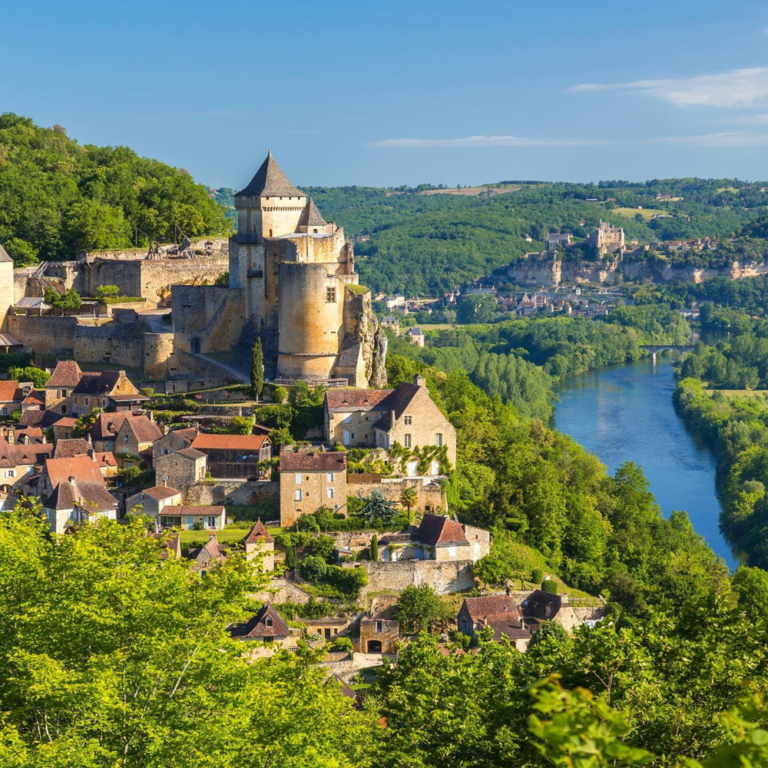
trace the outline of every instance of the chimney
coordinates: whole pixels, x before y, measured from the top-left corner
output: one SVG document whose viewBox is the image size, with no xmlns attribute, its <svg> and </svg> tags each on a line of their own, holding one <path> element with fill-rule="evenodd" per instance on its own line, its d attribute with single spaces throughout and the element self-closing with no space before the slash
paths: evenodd
<svg viewBox="0 0 768 768">
<path fill-rule="evenodd" d="M 7 441 L 9 445 L 13 445 L 16 441 L 15 440 L 15 430 L 12 424 L 8 426 L 7 435 Z"/>
</svg>

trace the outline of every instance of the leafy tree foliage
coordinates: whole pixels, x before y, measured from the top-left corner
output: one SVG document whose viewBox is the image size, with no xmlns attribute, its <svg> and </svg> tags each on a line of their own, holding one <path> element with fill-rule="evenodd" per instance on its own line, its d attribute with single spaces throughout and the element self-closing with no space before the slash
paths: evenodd
<svg viewBox="0 0 768 768">
<path fill-rule="evenodd" d="M 149 239 L 171 243 L 176 235 L 176 225 L 189 236 L 227 234 L 230 226 L 222 208 L 210 198 L 205 187 L 195 183 L 187 172 L 141 157 L 126 147 L 80 146 L 63 131 L 36 126 L 31 119 L 6 113 L 0 116 L 0 240 L 18 265 L 32 264 L 41 259 L 72 258 L 80 250 L 131 247 L 138 227 L 140 244 L 147 247 Z"/>
<path fill-rule="evenodd" d="M 414 634 L 425 631 L 429 632 L 446 627 L 455 622 L 455 613 L 451 605 L 444 599 L 437 595 L 432 587 L 428 584 L 423 584 L 419 586 L 408 586 L 401 592 L 395 607 L 394 614 L 400 625 L 401 632 L 405 634 Z"/>
</svg>

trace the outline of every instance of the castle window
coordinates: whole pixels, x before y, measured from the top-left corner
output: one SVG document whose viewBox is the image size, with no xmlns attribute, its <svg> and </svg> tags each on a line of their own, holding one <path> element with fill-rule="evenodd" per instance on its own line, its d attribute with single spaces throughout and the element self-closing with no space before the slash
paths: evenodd
<svg viewBox="0 0 768 768">
<path fill-rule="evenodd" d="M 302 481 L 302 476 L 300 473 L 296 473 L 295 476 L 295 484 L 299 485 Z"/>
<path fill-rule="evenodd" d="M 435 445 L 438 447 L 442 447 L 443 443 L 442 437 L 443 439 L 442 433 L 436 433 L 435 438 Z"/>
<path fill-rule="evenodd" d="M 332 488 L 327 488 L 327 498 L 329 499 L 333 499 L 334 497 L 334 489 Z"/>
<path fill-rule="evenodd" d="M 412 415 L 405 415 L 404 418 L 404 423 L 407 427 L 412 425 Z"/>
<path fill-rule="evenodd" d="M 329 483 L 333 483 L 334 476 L 333 478 L 333 472 L 328 472 L 327 475 L 327 482 Z"/>
<path fill-rule="evenodd" d="M 377 621 L 375 625 L 375 631 L 379 633 L 383 631 L 383 622 L 379 621 Z"/>
<path fill-rule="evenodd" d="M 336 287 L 326 287 L 326 301 L 329 303 L 336 303 Z"/>
<path fill-rule="evenodd" d="M 404 447 L 409 448 L 411 447 L 411 434 L 407 432 L 404 436 Z"/>
<path fill-rule="evenodd" d="M 295 492 L 294 499 L 296 501 L 301 501 L 302 499 L 302 493 L 301 489 L 297 489 Z"/>
</svg>

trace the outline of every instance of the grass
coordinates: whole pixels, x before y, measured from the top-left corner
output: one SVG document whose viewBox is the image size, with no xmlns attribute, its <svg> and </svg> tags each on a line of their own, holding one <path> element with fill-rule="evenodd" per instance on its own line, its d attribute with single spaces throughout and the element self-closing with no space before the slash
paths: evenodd
<svg viewBox="0 0 768 768">
<path fill-rule="evenodd" d="M 624 207 L 617 207 L 608 212 L 610 214 L 615 214 L 629 218 L 634 218 L 638 213 L 647 221 L 658 215 L 669 215 L 669 212 L 661 209 L 657 209 L 645 208 L 641 209 Z"/>
<path fill-rule="evenodd" d="M 711 397 L 715 392 L 719 392 L 724 396 L 738 398 L 768 398 L 768 390 L 748 390 L 744 389 L 740 390 L 736 389 L 705 389 L 705 392 Z"/>
<path fill-rule="evenodd" d="M 204 545 L 208 540 L 210 535 L 214 531 L 201 530 L 184 530 L 180 532 L 180 541 L 182 545 L 189 544 Z M 222 531 L 216 531 L 217 540 L 221 543 L 226 543 L 241 542 L 247 534 L 248 529 L 242 528 L 226 528 Z"/>
<path fill-rule="evenodd" d="M 346 287 L 351 292 L 355 294 L 362 295 L 367 293 L 371 290 L 366 286 L 354 284 L 347 284 Z"/>
<path fill-rule="evenodd" d="M 421 331 L 433 331 L 448 330 L 454 328 L 454 325 L 449 323 L 421 323 L 417 326 L 423 330 Z"/>
</svg>

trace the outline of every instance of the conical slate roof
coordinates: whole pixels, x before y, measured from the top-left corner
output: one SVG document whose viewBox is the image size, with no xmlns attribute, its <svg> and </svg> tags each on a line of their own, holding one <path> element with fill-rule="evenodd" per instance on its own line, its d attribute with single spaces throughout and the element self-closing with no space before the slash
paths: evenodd
<svg viewBox="0 0 768 768">
<path fill-rule="evenodd" d="M 274 159 L 270 151 L 267 157 L 246 188 L 237 193 L 235 197 L 278 196 L 291 197 L 304 196 L 304 194 L 292 185 Z"/>
<path fill-rule="evenodd" d="M 299 225 L 310 226 L 326 226 L 327 224 L 317 208 L 312 198 L 309 198 L 300 218 Z"/>
</svg>

